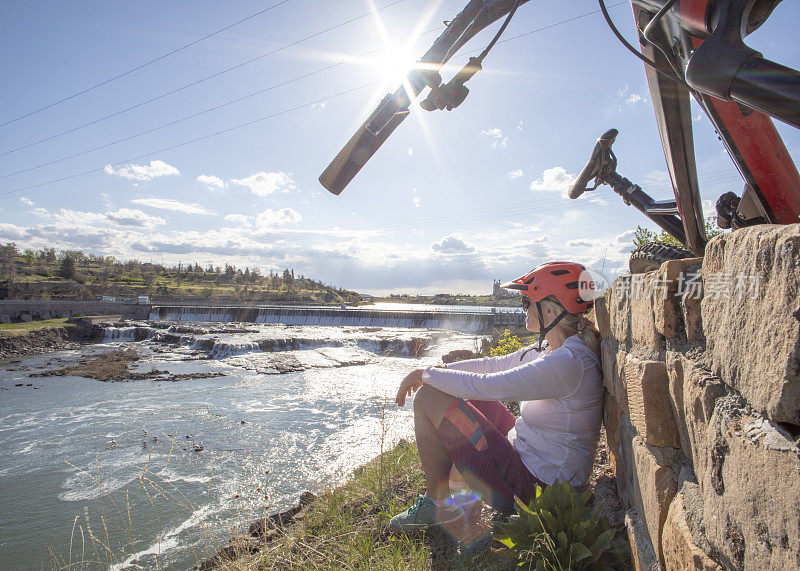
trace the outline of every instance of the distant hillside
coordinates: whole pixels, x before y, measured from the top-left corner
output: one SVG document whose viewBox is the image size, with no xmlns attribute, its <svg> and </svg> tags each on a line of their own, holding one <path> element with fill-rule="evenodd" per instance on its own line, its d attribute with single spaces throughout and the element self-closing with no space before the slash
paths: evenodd
<svg viewBox="0 0 800 571">
<path fill-rule="evenodd" d="M 420 295 L 398 294 L 392 294 L 388 297 L 373 297 L 372 301 L 421 304 L 444 305 L 483 306 L 492 306 L 515 307 L 519 306 L 520 302 L 519 295 L 505 295 L 501 297 L 489 295 L 450 294 L 441 293 L 428 296 Z"/>
<path fill-rule="evenodd" d="M 145 295 L 157 300 L 203 300 L 255 302 L 331 303 L 357 304 L 363 299 L 355 292 L 328 285 L 303 276 L 296 276 L 291 268 L 263 275 L 258 268 L 240 268 L 230 265 L 203 268 L 197 264 L 182 264 L 171 266 L 133 261 L 121 262 L 112 257 L 100 257 L 78 251 L 57 251 L 53 249 L 19 251 L 13 242 L 0 246 L 0 298 L 29 299 L 59 299 L 88 300 L 100 296 L 130 297 Z"/>
</svg>

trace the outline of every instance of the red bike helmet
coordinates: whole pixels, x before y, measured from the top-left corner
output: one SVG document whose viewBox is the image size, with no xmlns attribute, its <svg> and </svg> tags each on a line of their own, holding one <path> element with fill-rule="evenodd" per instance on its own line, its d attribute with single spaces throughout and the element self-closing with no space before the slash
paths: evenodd
<svg viewBox="0 0 800 571">
<path fill-rule="evenodd" d="M 504 288 L 517 290 L 529 297 L 532 303 L 536 303 L 549 296 L 554 296 L 564 307 L 569 313 L 578 314 L 586 312 L 592 305 L 592 301 L 582 299 L 579 292 L 589 290 L 594 292 L 594 285 L 583 265 L 573 262 L 558 261 L 541 264 L 525 275 L 500 285 Z"/>
</svg>

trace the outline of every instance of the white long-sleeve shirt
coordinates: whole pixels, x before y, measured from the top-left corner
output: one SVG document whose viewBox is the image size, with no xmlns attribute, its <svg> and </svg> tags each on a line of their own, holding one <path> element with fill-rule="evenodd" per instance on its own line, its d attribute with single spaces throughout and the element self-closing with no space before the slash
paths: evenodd
<svg viewBox="0 0 800 571">
<path fill-rule="evenodd" d="M 550 484 L 557 479 L 579 487 L 586 482 L 591 471 L 602 420 L 603 390 L 601 365 L 598 358 L 577 335 L 572 335 L 556 350 L 539 352 L 528 347 L 506 356 L 477 359 L 452 363 L 443 368 L 426 368 L 422 376 L 423 382 L 456 397 L 478 400 L 520 400 L 520 416 L 507 436 L 530 472 L 542 482 Z"/>
</svg>

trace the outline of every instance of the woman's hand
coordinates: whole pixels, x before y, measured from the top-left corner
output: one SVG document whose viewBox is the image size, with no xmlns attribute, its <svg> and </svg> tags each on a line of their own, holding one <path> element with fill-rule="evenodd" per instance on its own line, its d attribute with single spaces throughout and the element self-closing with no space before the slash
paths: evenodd
<svg viewBox="0 0 800 571">
<path fill-rule="evenodd" d="M 423 369 L 415 369 L 404 378 L 398 390 L 396 398 L 396 402 L 400 407 L 404 406 L 407 397 L 420 388 L 423 385 L 422 378 Z"/>
</svg>

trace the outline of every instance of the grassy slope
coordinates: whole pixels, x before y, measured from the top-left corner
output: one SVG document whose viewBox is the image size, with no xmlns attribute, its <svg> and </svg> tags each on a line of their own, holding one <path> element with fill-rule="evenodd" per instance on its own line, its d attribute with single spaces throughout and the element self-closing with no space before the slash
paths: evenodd
<svg viewBox="0 0 800 571">
<path fill-rule="evenodd" d="M 470 555 L 459 554 L 455 543 L 445 531 L 438 531 L 410 536 L 394 534 L 388 528 L 389 518 L 409 506 L 424 489 L 421 469 L 415 443 L 402 442 L 394 448 L 362 467 L 344 484 L 320 495 L 308 515 L 286 529 L 286 533 L 269 542 L 263 542 L 258 554 L 244 557 L 225 565 L 226 569 L 330 569 L 335 568 L 360 569 L 512 569 L 517 567 L 485 547 Z"/>
<path fill-rule="evenodd" d="M 56 328 L 63 328 L 68 318 L 59 318 L 47 320 L 15 323 L 0 324 L 0 336 L 9 336 L 24 335 L 32 331 L 43 329 Z"/>
</svg>

